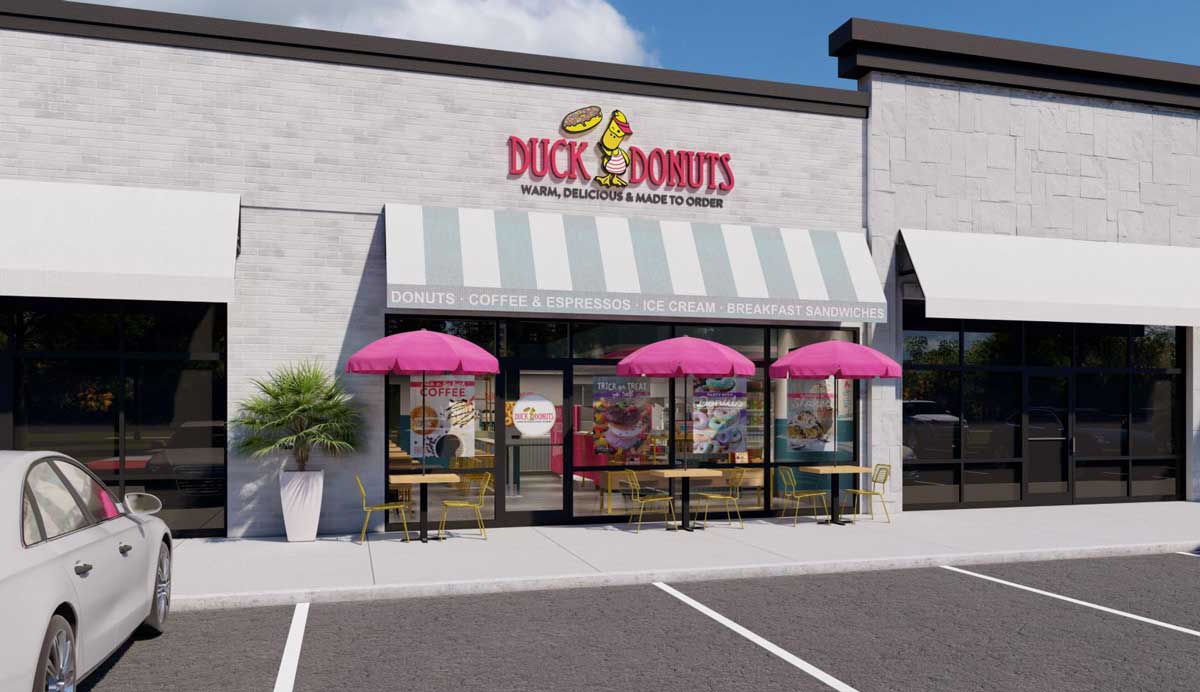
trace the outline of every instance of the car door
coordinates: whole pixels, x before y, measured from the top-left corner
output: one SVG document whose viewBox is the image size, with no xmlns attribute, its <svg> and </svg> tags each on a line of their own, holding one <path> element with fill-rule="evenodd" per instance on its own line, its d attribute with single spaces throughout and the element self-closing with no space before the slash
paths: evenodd
<svg viewBox="0 0 1200 692">
<path fill-rule="evenodd" d="M 86 671 L 95 666 L 123 640 L 123 635 L 119 640 L 112 605 L 119 597 L 119 582 L 116 576 L 119 555 L 111 543 L 109 531 L 90 518 L 62 475 L 48 459 L 32 465 L 26 478 L 44 527 L 47 547 L 52 547 L 56 554 L 55 562 L 75 588 L 78 617 L 76 636 L 80 671 Z"/>
<path fill-rule="evenodd" d="M 105 542 L 113 555 L 117 556 L 110 573 L 103 574 L 104 581 L 111 579 L 115 582 L 116 598 L 110 603 L 112 618 L 119 644 L 147 615 L 150 602 L 151 570 L 150 556 L 143 526 L 121 512 L 115 499 L 100 480 L 76 462 L 57 458 L 54 463 L 82 504 L 85 512 L 107 536 L 97 540 Z"/>
</svg>

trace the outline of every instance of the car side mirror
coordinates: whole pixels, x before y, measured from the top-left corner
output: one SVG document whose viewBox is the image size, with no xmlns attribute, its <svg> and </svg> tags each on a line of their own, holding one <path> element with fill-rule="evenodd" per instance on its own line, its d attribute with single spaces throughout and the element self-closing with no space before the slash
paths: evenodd
<svg viewBox="0 0 1200 692">
<path fill-rule="evenodd" d="M 154 495 L 146 493 L 140 493 L 135 492 L 124 495 L 124 503 L 127 510 L 133 514 L 148 515 L 153 515 L 158 513 L 163 507 L 161 500 Z"/>
</svg>

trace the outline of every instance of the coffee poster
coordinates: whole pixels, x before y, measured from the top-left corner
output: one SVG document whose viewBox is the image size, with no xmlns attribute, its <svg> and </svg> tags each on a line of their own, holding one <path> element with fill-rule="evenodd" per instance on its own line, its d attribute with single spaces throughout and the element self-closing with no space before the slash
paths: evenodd
<svg viewBox="0 0 1200 692">
<path fill-rule="evenodd" d="M 593 377 L 594 453 L 633 458 L 640 457 L 649 451 L 648 446 L 649 434 L 652 427 L 652 408 L 650 382 L 644 378 L 608 377 Z"/>
<path fill-rule="evenodd" d="M 747 379 L 743 377 L 726 377 L 710 378 L 698 377 L 693 379 L 692 400 L 692 436 L 694 453 L 715 455 L 747 451 Z"/>
<path fill-rule="evenodd" d="M 444 375 L 427 378 L 424 382 L 419 378 L 410 378 L 410 432 L 411 454 L 415 457 L 439 457 L 445 459 L 474 456 L 477 411 L 475 397 L 475 376 Z M 422 404 L 422 386 L 424 390 L 424 401 Z"/>
</svg>

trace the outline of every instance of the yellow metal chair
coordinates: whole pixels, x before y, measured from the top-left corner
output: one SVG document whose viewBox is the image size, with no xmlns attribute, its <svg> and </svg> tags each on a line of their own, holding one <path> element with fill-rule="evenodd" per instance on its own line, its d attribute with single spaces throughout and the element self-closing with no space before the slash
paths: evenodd
<svg viewBox="0 0 1200 692">
<path fill-rule="evenodd" d="M 365 535 L 371 514 L 375 511 L 397 510 L 400 514 L 406 542 L 409 538 L 406 517 L 406 513 L 411 510 L 411 503 L 402 498 L 401 501 L 371 505 L 367 504 L 365 489 L 358 474 L 354 474 L 362 500 L 362 509 L 366 513 L 360 537 L 360 544 L 365 543 Z"/>
<path fill-rule="evenodd" d="M 794 502 L 794 526 L 798 525 L 798 518 L 803 500 L 808 500 L 815 520 L 818 516 L 816 512 L 816 501 L 819 497 L 825 515 L 830 514 L 826 497 L 826 491 L 815 489 L 799 489 L 793 470 L 787 466 L 778 468 L 783 487 L 781 497 Z M 786 507 L 781 513 L 781 517 L 786 517 Z"/>
<path fill-rule="evenodd" d="M 703 500 L 703 526 L 707 526 L 710 503 L 715 502 L 722 503 L 726 512 L 728 524 L 732 525 L 732 516 L 735 512 L 739 519 L 739 523 L 743 529 L 744 525 L 738 504 L 740 500 L 741 488 L 746 476 L 747 470 L 742 467 L 725 472 L 724 476 L 727 482 L 727 486 L 724 492 L 705 492 L 697 493 L 697 497 Z"/>
<path fill-rule="evenodd" d="M 452 508 L 469 508 L 473 510 L 476 516 L 478 526 L 484 539 L 487 538 L 482 512 L 487 492 L 492 487 L 493 475 L 490 471 L 480 474 L 463 474 L 462 479 L 473 488 L 477 488 L 477 492 L 471 493 L 475 497 L 474 501 L 468 500 L 442 500 L 442 515 L 439 525 L 439 540 L 443 540 L 448 510 Z"/>
<path fill-rule="evenodd" d="M 627 523 L 632 523 L 635 513 L 637 518 L 637 532 L 640 533 L 640 529 L 647 506 L 661 505 L 666 528 L 671 529 L 670 522 L 676 521 L 673 500 L 673 496 L 668 492 L 648 491 L 642 489 L 635 470 L 624 470 L 625 480 L 621 482 L 627 487 L 634 510 L 631 514 Z"/>
<path fill-rule="evenodd" d="M 848 489 L 843 492 L 848 496 L 853 497 L 853 511 L 851 521 L 858 512 L 860 504 L 860 498 L 866 496 L 877 498 L 879 503 L 883 508 L 888 523 L 890 523 L 890 514 L 887 509 L 884 497 L 884 492 L 887 482 L 890 477 L 891 468 L 890 464 L 877 464 L 874 468 L 870 482 L 870 489 Z M 873 500 L 869 513 L 871 520 L 875 520 Z"/>
</svg>

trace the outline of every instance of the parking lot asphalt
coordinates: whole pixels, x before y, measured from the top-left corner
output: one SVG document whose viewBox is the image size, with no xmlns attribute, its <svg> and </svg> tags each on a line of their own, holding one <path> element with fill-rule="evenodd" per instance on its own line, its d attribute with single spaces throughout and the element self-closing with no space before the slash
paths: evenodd
<svg viewBox="0 0 1200 692">
<path fill-rule="evenodd" d="M 284 652 L 298 609 L 289 606 L 175 614 L 167 635 L 130 642 L 79 689 L 109 692 L 139 689 L 304 692 L 340 689 L 491 691 L 591 690 L 718 690 L 734 692 L 784 690 L 1182 690 L 1200 687 L 1200 557 L 1165 555 L 964 567 L 964 573 L 942 568 L 606 588 L 313 605 Z M 295 661 L 295 676 L 278 674 L 288 658 Z"/>
</svg>

